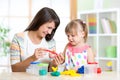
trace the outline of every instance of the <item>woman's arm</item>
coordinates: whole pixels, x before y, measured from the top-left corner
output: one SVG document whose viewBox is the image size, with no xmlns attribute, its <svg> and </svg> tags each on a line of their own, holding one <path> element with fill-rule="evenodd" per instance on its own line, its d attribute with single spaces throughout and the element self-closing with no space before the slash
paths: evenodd
<svg viewBox="0 0 120 80">
<path fill-rule="evenodd" d="M 37 59 L 33 56 L 31 56 L 25 60 L 21 62 L 19 62 L 15 64 L 11 65 L 12 71 L 13 72 L 25 72 L 27 67 L 29 66 L 31 62 L 35 61 Z"/>
<path fill-rule="evenodd" d="M 27 59 L 23 61 L 22 62 L 23 58 L 22 60 L 22 55 L 24 55 L 24 49 L 23 51 L 24 47 L 24 33 L 18 33 L 17 35 L 16 33 L 12 41 L 10 48 L 10 53 L 11 67 L 13 72 L 24 72 L 28 66 L 29 66 L 30 62 L 34 61 L 35 57 L 33 56 L 32 56 Z"/>
<path fill-rule="evenodd" d="M 27 60 L 22 59 L 24 55 L 24 37 L 23 39 L 24 35 L 23 33 L 18 33 L 20 34 L 16 34 L 13 39 L 10 47 L 10 57 L 11 67 L 13 72 L 25 72 L 27 67 L 31 64 L 30 63 L 38 59 L 38 58 L 43 56 L 42 53 L 41 49 L 39 49 L 39 48 L 35 50 L 34 54 L 26 59 Z"/>
<path fill-rule="evenodd" d="M 43 58 L 45 54 L 44 55 L 44 50 L 40 48 L 36 48 L 38 49 L 35 49 L 34 54 L 26 59 L 22 61 L 15 64 L 11 65 L 13 73 L 14 72 L 25 72 L 27 68 L 30 64 L 30 63 L 39 59 L 39 58 Z"/>
<path fill-rule="evenodd" d="M 44 55 L 44 50 L 40 48 L 36 48 L 38 49 L 35 49 L 35 51 L 33 55 L 22 61 L 15 64 L 11 65 L 13 73 L 14 72 L 25 72 L 27 68 L 30 64 L 30 63 L 39 59 L 39 58 L 43 58 L 45 54 Z"/>
</svg>

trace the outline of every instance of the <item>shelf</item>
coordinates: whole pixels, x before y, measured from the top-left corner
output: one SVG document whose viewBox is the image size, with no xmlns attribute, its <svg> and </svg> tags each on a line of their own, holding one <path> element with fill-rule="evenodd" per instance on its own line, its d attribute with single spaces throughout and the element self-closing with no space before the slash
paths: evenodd
<svg viewBox="0 0 120 80">
<path fill-rule="evenodd" d="M 117 34 L 113 34 L 115 33 L 111 34 L 98 34 L 98 36 L 117 36 Z"/>
<path fill-rule="evenodd" d="M 116 61 L 118 59 L 116 58 L 107 58 L 99 57 L 99 60 L 109 60 Z"/>
<path fill-rule="evenodd" d="M 99 66 L 103 69 L 101 70 L 106 70 L 106 66 L 105 66 L 108 61 L 112 61 L 113 63 L 113 65 L 112 66 L 114 71 L 120 71 L 120 63 L 119 59 L 120 55 L 119 52 L 120 54 L 120 45 L 119 47 L 120 43 L 120 33 L 119 29 L 120 23 L 119 23 L 120 21 L 119 16 L 120 18 L 119 13 L 120 15 L 119 10 L 120 9 L 110 9 L 104 10 L 100 9 L 100 10 L 87 11 L 81 12 L 78 13 L 78 18 L 79 18 L 86 22 L 86 23 L 88 27 L 88 39 L 87 43 L 92 47 L 96 54 L 96 56 L 95 60 L 99 62 Z M 110 57 L 112 58 L 109 58 Z"/>
</svg>

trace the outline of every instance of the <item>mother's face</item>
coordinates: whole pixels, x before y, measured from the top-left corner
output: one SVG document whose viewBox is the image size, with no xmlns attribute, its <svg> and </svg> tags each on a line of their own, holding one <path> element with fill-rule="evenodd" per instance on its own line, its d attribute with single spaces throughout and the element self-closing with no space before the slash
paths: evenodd
<svg viewBox="0 0 120 80">
<path fill-rule="evenodd" d="M 51 34 L 52 30 L 55 29 L 55 24 L 53 20 L 52 22 L 48 22 L 40 26 L 38 30 L 37 29 L 38 36 L 43 37 L 44 37 L 48 34 Z"/>
</svg>

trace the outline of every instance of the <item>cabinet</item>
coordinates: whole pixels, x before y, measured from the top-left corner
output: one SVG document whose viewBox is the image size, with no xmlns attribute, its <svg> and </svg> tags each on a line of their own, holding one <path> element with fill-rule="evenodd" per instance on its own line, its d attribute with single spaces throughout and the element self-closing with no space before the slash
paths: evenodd
<svg viewBox="0 0 120 80">
<path fill-rule="evenodd" d="M 120 26 L 119 21 L 120 23 L 119 9 L 110 9 L 108 10 L 102 10 L 90 11 L 78 12 L 78 18 L 79 18 L 86 22 L 86 23 L 88 27 L 88 33 L 89 31 L 88 37 L 88 41 L 87 41 L 89 45 L 93 48 L 93 50 L 96 54 L 96 58 L 95 58 L 98 63 L 99 63 L 99 67 L 101 67 L 103 71 L 105 71 L 109 68 L 107 67 L 108 62 L 112 62 L 112 65 L 111 66 L 113 71 L 120 71 L 119 66 L 120 68 L 120 61 L 119 63 L 120 59 L 119 60 L 120 56 L 120 28 L 119 28 Z"/>
</svg>

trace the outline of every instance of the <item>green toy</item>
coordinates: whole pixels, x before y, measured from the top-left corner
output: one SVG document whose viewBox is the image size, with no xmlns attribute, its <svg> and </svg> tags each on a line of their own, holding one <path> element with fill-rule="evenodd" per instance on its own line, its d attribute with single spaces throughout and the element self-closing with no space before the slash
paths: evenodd
<svg viewBox="0 0 120 80">
<path fill-rule="evenodd" d="M 60 74 L 60 72 L 56 71 L 59 69 L 56 67 L 52 67 L 53 72 L 51 72 L 51 75 L 54 76 L 59 76 Z"/>
<path fill-rule="evenodd" d="M 57 71 L 55 72 L 51 72 L 51 75 L 54 76 L 59 76 L 60 74 L 61 73 Z"/>
</svg>

